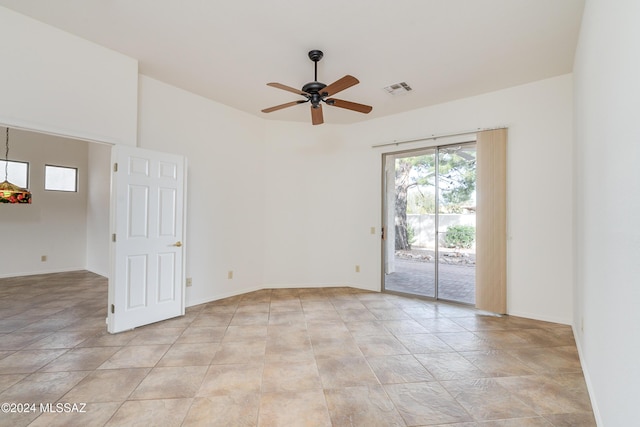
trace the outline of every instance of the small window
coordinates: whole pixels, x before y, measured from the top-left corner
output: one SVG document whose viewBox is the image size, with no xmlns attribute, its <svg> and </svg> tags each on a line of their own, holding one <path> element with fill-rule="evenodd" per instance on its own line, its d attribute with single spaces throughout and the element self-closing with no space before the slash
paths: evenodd
<svg viewBox="0 0 640 427">
<path fill-rule="evenodd" d="M 29 163 L 25 162 L 0 160 L 0 181 L 4 181 L 6 176 L 6 180 L 22 188 L 28 188 L 28 173 Z"/>
<path fill-rule="evenodd" d="M 66 167 L 49 165 L 45 165 L 45 190 L 72 192 L 77 192 L 77 168 Z"/>
</svg>

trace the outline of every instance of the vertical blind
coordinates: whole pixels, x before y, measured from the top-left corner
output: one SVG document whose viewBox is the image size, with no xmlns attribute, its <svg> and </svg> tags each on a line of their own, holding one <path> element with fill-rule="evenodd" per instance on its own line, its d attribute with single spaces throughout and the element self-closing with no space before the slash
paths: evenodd
<svg viewBox="0 0 640 427">
<path fill-rule="evenodd" d="M 506 220 L 506 172 L 507 128 L 477 132 L 477 183 L 476 230 L 476 308 L 502 314 L 507 313 L 506 252 L 507 233 Z"/>
</svg>

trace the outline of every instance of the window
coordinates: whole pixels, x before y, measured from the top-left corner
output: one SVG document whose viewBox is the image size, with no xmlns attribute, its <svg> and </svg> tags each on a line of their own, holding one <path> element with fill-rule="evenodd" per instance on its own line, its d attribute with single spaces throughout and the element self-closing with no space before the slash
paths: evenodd
<svg viewBox="0 0 640 427">
<path fill-rule="evenodd" d="M 29 163 L 25 162 L 0 160 L 0 181 L 4 181 L 5 177 L 5 171 L 7 176 L 6 180 L 22 188 L 28 188 L 28 173 Z"/>
<path fill-rule="evenodd" d="M 45 190 L 72 192 L 77 192 L 77 168 L 66 167 L 49 165 L 45 165 Z"/>
</svg>

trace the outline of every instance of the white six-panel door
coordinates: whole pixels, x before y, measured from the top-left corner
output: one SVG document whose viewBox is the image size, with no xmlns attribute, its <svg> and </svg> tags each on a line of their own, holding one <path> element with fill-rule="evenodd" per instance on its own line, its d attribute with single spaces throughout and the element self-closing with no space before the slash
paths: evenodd
<svg viewBox="0 0 640 427">
<path fill-rule="evenodd" d="M 184 240 L 183 233 L 186 159 L 182 156 L 157 152 L 133 147 L 115 146 L 112 150 L 112 198 L 111 203 L 112 231 L 111 272 L 109 284 L 108 332 L 115 333 L 174 317 L 184 315 Z"/>
</svg>

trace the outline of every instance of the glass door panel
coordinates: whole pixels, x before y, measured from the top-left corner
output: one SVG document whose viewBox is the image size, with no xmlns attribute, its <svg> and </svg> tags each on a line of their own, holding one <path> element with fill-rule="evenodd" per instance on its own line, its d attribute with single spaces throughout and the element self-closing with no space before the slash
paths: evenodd
<svg viewBox="0 0 640 427">
<path fill-rule="evenodd" d="M 436 269 L 435 265 L 436 241 L 435 225 L 436 217 L 435 202 L 436 196 L 435 183 L 436 149 L 427 149 L 404 154 L 386 155 L 385 160 L 385 225 L 386 235 L 384 255 L 385 265 L 383 284 L 384 290 L 435 298 L 436 294 Z"/>
<path fill-rule="evenodd" d="M 437 298 L 475 305 L 475 217 L 476 195 L 476 143 L 469 143 L 438 148 L 437 203 L 437 228 L 438 232 L 437 267 L 438 276 Z"/>
</svg>

